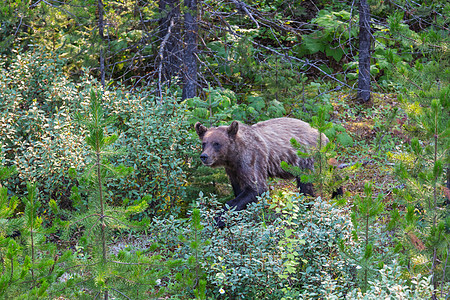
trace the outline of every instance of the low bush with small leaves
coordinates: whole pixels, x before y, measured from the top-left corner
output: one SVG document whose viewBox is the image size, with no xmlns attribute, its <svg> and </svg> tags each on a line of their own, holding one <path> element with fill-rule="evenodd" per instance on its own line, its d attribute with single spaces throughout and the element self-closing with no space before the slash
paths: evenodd
<svg viewBox="0 0 450 300">
<path fill-rule="evenodd" d="M 318 290 L 324 277 L 328 274 L 344 288 L 352 276 L 352 266 L 345 262 L 339 254 L 338 239 L 350 235 L 351 223 L 345 220 L 344 210 L 327 203 L 319 198 L 313 203 L 305 203 L 305 198 L 297 194 L 281 193 L 279 195 L 262 197 L 258 203 L 252 203 L 245 211 L 228 211 L 222 216 L 227 225 L 226 229 L 220 230 L 214 225 L 214 217 L 220 205 L 213 197 L 205 197 L 201 194 L 196 206 L 201 212 L 203 229 L 201 233 L 202 241 L 209 241 L 201 249 L 198 260 L 207 280 L 207 295 L 221 299 L 280 299 L 287 294 L 299 296 L 305 293 L 320 299 Z M 177 236 L 191 236 L 190 229 L 182 224 L 182 220 L 166 220 L 155 220 L 155 226 L 159 229 L 157 239 L 165 242 L 170 248 L 175 247 L 180 257 L 186 257 L 191 249 L 187 247 L 180 247 Z"/>
<path fill-rule="evenodd" d="M 195 252 L 195 266 L 206 279 L 206 296 L 216 299 L 374 299 L 379 295 L 416 299 L 430 295 L 432 290 L 429 277 L 419 277 L 407 276 L 405 267 L 399 265 L 395 259 L 386 259 L 384 266 L 372 276 L 366 291 L 362 292 L 357 277 L 359 267 L 339 250 L 339 241 L 344 240 L 353 244 L 355 251 L 364 251 L 362 243 L 352 242 L 353 225 L 348 218 L 348 211 L 319 198 L 311 202 L 303 196 L 289 192 L 279 192 L 270 196 L 264 195 L 258 203 L 250 204 L 246 210 L 237 212 L 232 210 L 225 213 L 223 217 L 227 225 L 226 229 L 220 230 L 214 225 L 214 217 L 221 205 L 214 196 L 206 197 L 201 194 L 195 206 L 201 213 L 201 235 L 196 237 L 194 244 L 185 238 L 196 234 L 188 225 L 187 220 L 177 219 L 155 219 L 151 228 L 159 228 L 153 231 L 155 240 L 165 243 L 167 249 L 175 249 L 175 257 L 185 259 L 193 255 L 193 245 L 203 244 Z M 183 265 L 185 272 L 189 273 L 187 265 Z"/>
<path fill-rule="evenodd" d="M 393 260 L 391 265 L 385 265 L 379 272 L 380 277 L 370 282 L 369 288 L 366 292 L 362 292 L 359 288 L 354 288 L 346 295 L 336 291 L 334 283 L 328 278 L 323 282 L 322 286 L 325 287 L 326 291 L 324 299 L 334 300 L 337 299 L 347 299 L 351 300 L 356 299 L 360 300 L 393 299 L 431 299 L 433 289 L 431 283 L 431 276 L 423 276 L 419 275 L 408 282 L 404 278 L 404 268 L 398 265 L 397 261 Z"/>
<path fill-rule="evenodd" d="M 0 126 L 0 143 L 3 163 L 7 166 L 16 166 L 17 175 L 10 177 L 6 183 L 9 191 L 22 198 L 26 193 L 26 182 L 37 182 L 41 195 L 40 200 L 46 204 L 53 198 L 61 208 L 73 208 L 72 187 L 81 184 L 69 175 L 71 168 L 81 172 L 86 166 L 87 149 L 84 142 L 86 133 L 73 119 L 73 113 L 87 111 L 90 89 L 98 90 L 102 88 L 99 82 L 85 73 L 76 84 L 61 72 L 63 61 L 50 54 L 43 54 L 37 51 L 15 56 L 9 59 L 5 57 L 0 58 Z M 134 168 L 135 172 L 127 178 L 114 180 L 108 183 L 108 188 L 115 191 L 115 196 L 107 195 L 107 201 L 120 205 L 125 198 L 141 200 L 145 195 L 149 195 L 151 207 L 160 212 L 180 205 L 186 186 L 186 176 L 182 166 L 188 165 L 190 159 L 186 152 L 192 152 L 194 140 L 188 130 L 190 126 L 183 115 L 186 110 L 176 103 L 180 100 L 175 96 L 167 96 L 161 101 L 155 99 L 144 90 L 133 94 L 126 92 L 124 87 L 103 89 L 102 105 L 105 111 L 118 117 L 116 122 L 107 128 L 108 132 L 118 132 L 120 136 L 118 146 L 127 150 L 117 155 L 117 162 Z"/>
</svg>

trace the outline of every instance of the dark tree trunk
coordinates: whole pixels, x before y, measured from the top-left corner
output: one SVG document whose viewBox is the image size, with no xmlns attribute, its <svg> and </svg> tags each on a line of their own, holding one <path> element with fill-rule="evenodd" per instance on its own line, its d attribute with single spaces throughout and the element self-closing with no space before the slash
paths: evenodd
<svg viewBox="0 0 450 300">
<path fill-rule="evenodd" d="M 185 0 L 184 4 L 186 8 L 185 19 L 185 38 L 184 61 L 183 76 L 184 82 L 182 98 L 183 99 L 191 98 L 196 96 L 197 80 L 197 60 L 196 56 L 197 50 L 197 36 L 198 32 L 197 19 L 197 0 Z"/>
<path fill-rule="evenodd" d="M 171 80 L 173 76 L 177 75 L 180 69 L 182 61 L 180 39 L 180 28 L 179 24 L 180 14 L 180 0 L 160 0 L 159 5 L 159 9 L 161 16 L 159 23 L 160 48 L 159 53 L 159 84 L 161 84 Z"/>
<path fill-rule="evenodd" d="M 361 101 L 366 102 L 370 100 L 370 62 L 371 58 L 370 53 L 371 42 L 370 21 L 370 12 L 367 0 L 360 0 L 359 5 L 359 24 L 360 28 L 359 37 L 359 69 L 358 88 L 358 92 L 357 96 Z"/>
</svg>

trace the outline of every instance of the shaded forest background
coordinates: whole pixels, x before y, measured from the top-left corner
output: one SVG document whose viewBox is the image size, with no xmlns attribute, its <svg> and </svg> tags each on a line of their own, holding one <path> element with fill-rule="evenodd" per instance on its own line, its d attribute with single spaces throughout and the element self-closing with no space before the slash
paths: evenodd
<svg viewBox="0 0 450 300">
<path fill-rule="evenodd" d="M 450 192 L 450 63 L 449 4 L 445 1 L 311 1 L 305 0 L 263 1 L 208 1 L 6 0 L 0 6 L 0 115 L 1 167 L 0 255 L 3 268 L 0 280 L 0 295 L 10 298 L 89 298 L 143 299 L 163 297 L 243 299 L 370 299 L 381 296 L 444 299 L 449 298 Z M 313 179 L 326 189 L 332 189 L 336 173 L 345 180 L 346 195 L 340 202 L 332 201 L 321 189 L 317 200 L 298 195 L 291 184 L 273 179 L 271 191 L 245 213 L 229 215 L 231 227 L 221 232 L 212 224 L 214 211 L 232 195 L 225 172 L 200 166 L 199 145 L 192 126 L 197 120 L 208 126 L 228 124 L 234 119 L 250 124 L 281 116 L 300 118 L 327 134 L 333 145 L 324 153 L 316 153 L 329 167 Z"/>
</svg>

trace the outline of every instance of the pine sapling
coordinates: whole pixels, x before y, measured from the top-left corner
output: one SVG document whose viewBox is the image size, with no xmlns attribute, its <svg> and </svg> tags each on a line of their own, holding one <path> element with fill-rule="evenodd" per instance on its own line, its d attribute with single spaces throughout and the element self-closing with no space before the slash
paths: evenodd
<svg viewBox="0 0 450 300">
<path fill-rule="evenodd" d="M 326 142 L 324 132 L 332 127 L 332 123 L 327 121 L 328 115 L 328 111 L 326 107 L 322 106 L 319 108 L 317 116 L 313 116 L 311 126 L 318 129 L 319 135 L 316 148 L 311 149 L 307 149 L 294 139 L 291 139 L 291 143 L 294 148 L 298 150 L 297 155 L 302 158 L 313 158 L 315 170 L 313 171 L 300 169 L 299 167 L 290 165 L 286 162 L 282 162 L 281 167 L 286 171 L 301 179 L 300 180 L 304 183 L 315 183 L 318 190 L 318 195 L 324 198 L 325 194 L 331 194 L 335 191 L 340 188 L 343 183 L 348 180 L 348 176 L 343 176 L 344 172 L 340 170 L 342 174 L 338 174 L 338 169 L 335 165 L 336 158 L 335 145 L 332 141 Z M 356 165 L 344 171 L 346 171 L 351 171 L 359 165 Z"/>
<path fill-rule="evenodd" d="M 201 230 L 203 229 L 203 225 L 201 225 L 201 219 L 200 210 L 196 208 L 192 210 L 191 221 L 191 232 L 189 241 L 185 236 L 180 235 L 179 238 L 182 242 L 188 243 L 192 255 L 187 258 L 183 273 L 178 273 L 178 280 L 181 286 L 185 285 L 189 290 L 193 290 L 196 299 L 206 299 L 206 285 L 205 274 L 201 269 L 200 258 L 200 254 L 203 247 L 209 244 L 209 241 L 201 241 Z"/>
<path fill-rule="evenodd" d="M 360 243 L 358 248 L 362 251 L 355 251 L 345 245 L 342 239 L 340 245 L 341 251 L 347 256 L 356 264 L 361 282 L 361 287 L 363 291 L 367 291 L 371 273 L 376 269 L 375 267 L 381 265 L 378 263 L 382 262 L 382 258 L 376 257 L 374 249 L 375 245 L 374 241 L 380 237 L 373 234 L 373 229 L 380 217 L 380 213 L 384 211 L 384 205 L 382 201 L 384 195 L 380 194 L 376 197 L 373 197 L 373 188 L 370 183 L 366 183 L 364 187 L 364 196 L 362 197 L 356 194 L 352 209 L 351 219 L 354 229 L 352 232 L 353 242 Z"/>
<path fill-rule="evenodd" d="M 72 198 L 78 203 L 87 203 L 87 205 L 79 206 L 73 217 L 74 221 L 67 221 L 65 236 L 69 238 L 75 226 L 83 232 L 83 236 L 79 240 L 79 247 L 84 257 L 90 257 L 90 263 L 78 263 L 79 273 L 90 274 L 88 278 L 78 276 L 79 283 L 86 287 L 88 291 L 100 290 L 96 292 L 106 300 L 114 293 L 124 296 L 128 293 L 132 295 L 142 295 L 152 287 L 146 283 L 155 282 L 154 278 L 161 277 L 160 273 L 165 271 L 166 267 L 160 263 L 157 256 L 148 257 L 138 250 L 135 255 L 130 255 L 121 250 L 118 254 L 112 254 L 108 245 L 111 241 L 111 235 L 114 231 L 119 233 L 122 228 L 131 229 L 147 228 L 149 220 L 144 218 L 141 222 L 131 221 L 133 215 L 143 212 L 148 206 L 147 197 L 142 197 L 141 201 L 136 201 L 135 205 L 126 207 L 130 200 L 124 198 L 123 207 L 113 206 L 107 203 L 107 195 L 113 193 L 105 189 L 105 182 L 110 178 L 118 178 L 128 175 L 133 169 L 122 166 L 114 166 L 109 159 L 122 153 L 111 148 L 118 138 L 116 134 L 107 135 L 107 130 L 115 118 L 105 116 L 101 101 L 101 93 L 91 92 L 89 109 L 85 115 L 77 114 L 78 123 L 88 132 L 85 140 L 90 150 L 91 163 L 79 179 L 86 193 L 90 194 L 89 198 L 84 201 L 79 189 L 72 189 L 73 193 Z M 160 270 L 155 270 L 156 265 Z M 72 170 L 71 174 L 77 173 Z"/>
<path fill-rule="evenodd" d="M 27 183 L 27 197 L 20 199 L 24 206 L 24 212 L 16 214 L 16 209 L 19 209 L 20 201 L 16 196 L 8 197 L 6 187 L 0 187 L 0 221 L 2 225 L 0 229 L 0 258 L 3 266 L 3 270 L 0 276 L 0 297 L 7 299 L 15 299 L 20 296 L 34 299 L 48 297 L 60 284 L 59 278 L 63 273 L 62 264 L 70 259 L 70 252 L 58 250 L 55 244 L 46 241 L 48 234 L 54 232 L 52 227 L 45 228 L 42 224 L 44 219 L 38 213 L 42 204 L 38 199 L 37 183 Z M 0 181 L 14 174 L 14 169 L 0 167 Z"/>
<path fill-rule="evenodd" d="M 413 254 L 426 253 L 428 258 L 428 264 L 434 288 L 433 298 L 437 297 L 439 282 L 443 285 L 446 281 L 442 267 L 442 263 L 447 261 L 450 236 L 446 228 L 449 216 L 443 213 L 445 205 L 445 184 L 444 165 L 448 160 L 450 145 L 450 120 L 443 110 L 439 100 L 435 99 L 431 103 L 431 107 L 422 109 L 417 115 L 412 115 L 421 130 L 422 141 L 417 138 L 412 139 L 409 151 L 414 160 L 414 164 L 407 161 L 400 161 L 396 168 L 397 177 L 405 184 L 404 188 L 396 191 L 400 204 L 408 206 L 404 221 L 402 225 L 412 245 Z"/>
</svg>

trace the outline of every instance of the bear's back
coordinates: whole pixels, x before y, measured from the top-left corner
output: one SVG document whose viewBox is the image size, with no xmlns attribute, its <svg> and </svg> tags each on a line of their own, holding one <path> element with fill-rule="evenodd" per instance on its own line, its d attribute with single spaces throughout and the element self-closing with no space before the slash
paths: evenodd
<svg viewBox="0 0 450 300">
<path fill-rule="evenodd" d="M 290 145 L 290 139 L 294 138 L 301 144 L 307 147 L 316 147 L 318 140 L 318 130 L 312 127 L 307 123 L 298 119 L 283 117 L 285 118 L 280 118 L 272 119 L 254 124 L 250 127 L 257 131 L 269 143 L 273 145 Z M 323 135 L 323 144 L 324 146 L 329 140 Z"/>
<path fill-rule="evenodd" d="M 289 164 L 298 166 L 302 168 L 313 168 L 313 159 L 302 159 L 297 156 L 297 150 L 292 147 L 290 141 L 293 137 L 301 144 L 307 148 L 316 147 L 318 140 L 319 133 L 317 129 L 312 128 L 308 123 L 297 119 L 289 118 L 278 118 L 261 122 L 253 125 L 248 128 L 260 137 L 264 141 L 267 159 L 267 174 L 269 177 L 292 178 L 292 174 L 285 171 L 279 166 L 283 160 Z M 323 134 L 323 145 L 327 144 L 328 140 Z"/>
</svg>

